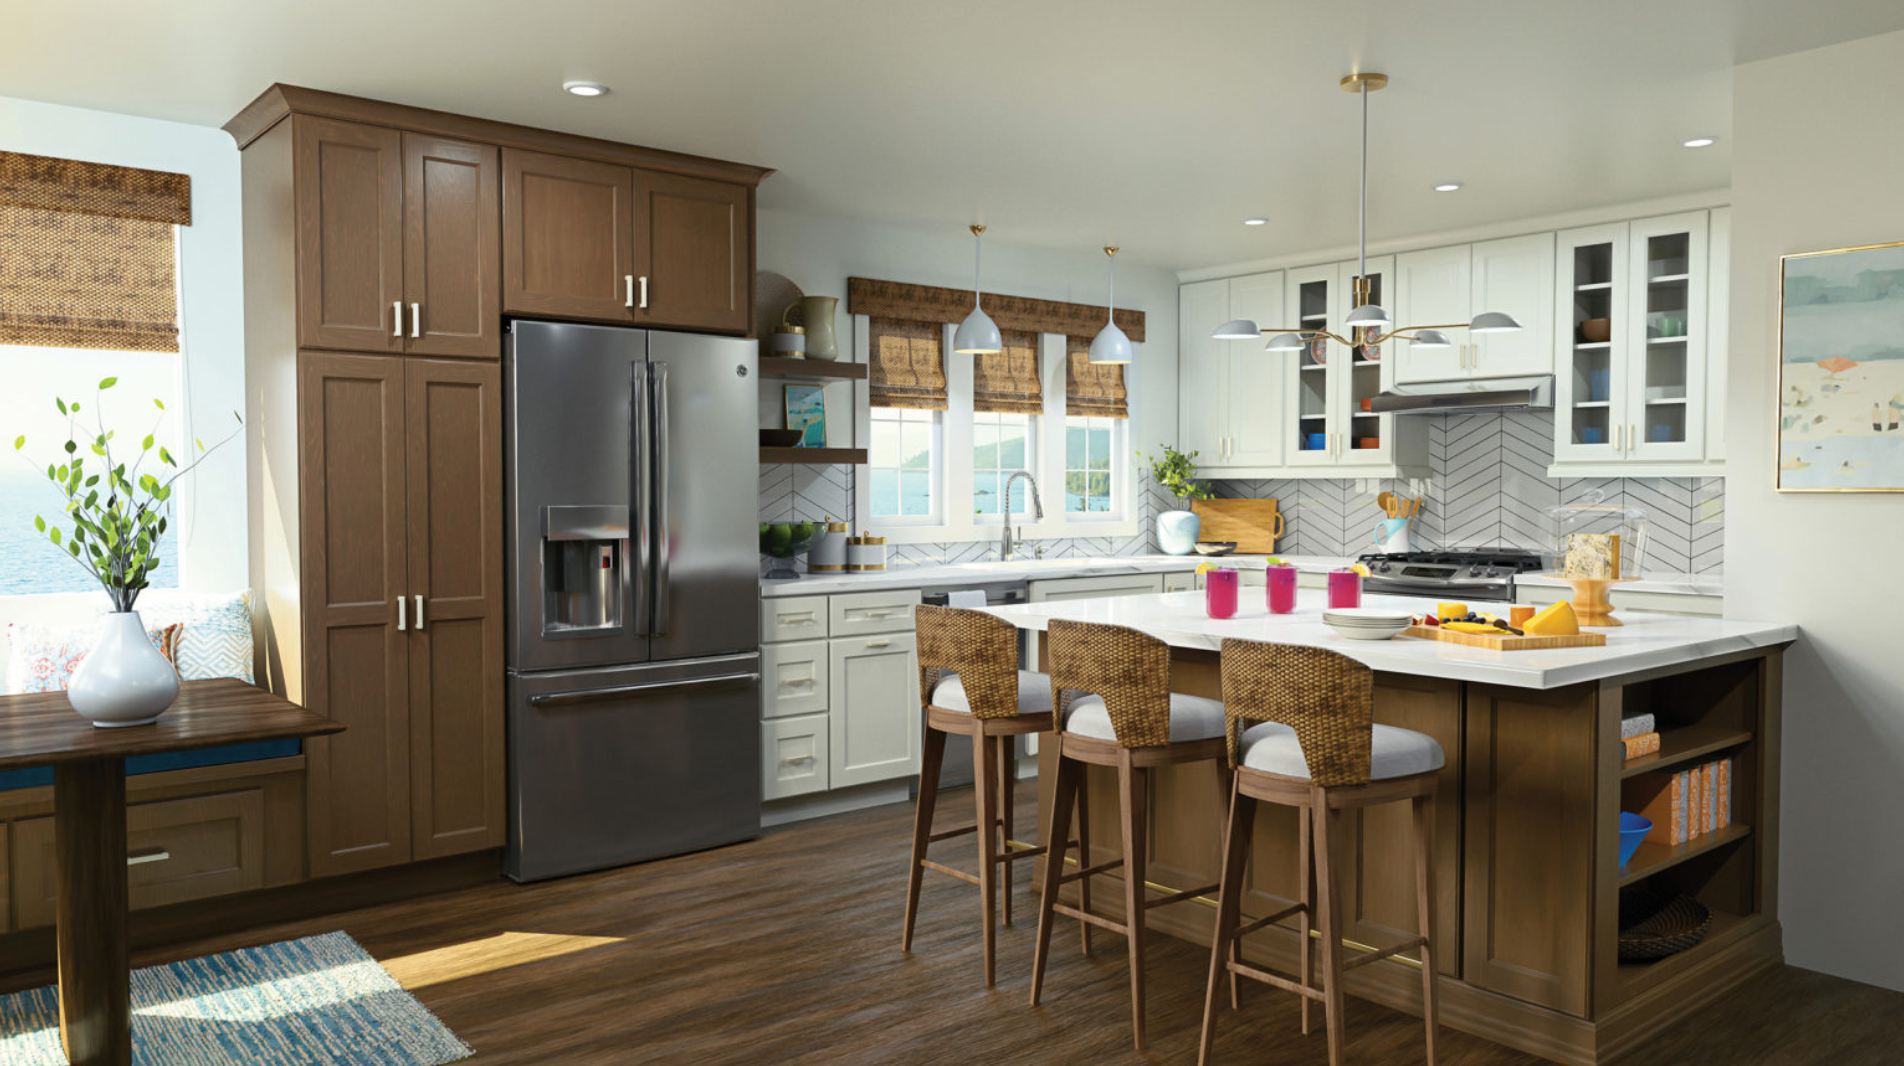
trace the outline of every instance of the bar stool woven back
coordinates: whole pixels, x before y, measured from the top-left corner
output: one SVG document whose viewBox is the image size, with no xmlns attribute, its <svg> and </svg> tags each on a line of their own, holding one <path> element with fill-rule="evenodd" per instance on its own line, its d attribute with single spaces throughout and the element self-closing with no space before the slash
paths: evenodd
<svg viewBox="0 0 1904 1066">
<path fill-rule="evenodd" d="M 972 717 L 983 719 L 1016 718 L 1019 713 L 1017 653 L 1017 627 L 1004 620 L 977 610 L 920 605 L 915 608 L 915 627 L 920 678 L 920 704 L 931 704 L 933 688 L 949 673 L 961 677 Z"/>
<path fill-rule="evenodd" d="M 1049 623 L 1047 650 L 1049 672 L 1054 694 L 1054 728 L 1061 728 L 1073 693 L 1085 692 L 1104 699 L 1118 744 L 1127 749 L 1154 747 L 1170 744 L 1170 649 L 1163 641 L 1127 627 L 1056 619 Z"/>
<path fill-rule="evenodd" d="M 1223 640 L 1221 651 L 1222 690 L 1226 717 L 1226 745 L 1230 767 L 1237 767 L 1239 735 L 1250 721 L 1273 721 L 1294 728 L 1315 786 L 1334 787 L 1367 784 L 1371 779 L 1373 701 L 1373 671 L 1363 664 L 1329 649 L 1273 644 L 1232 638 Z"/>
</svg>

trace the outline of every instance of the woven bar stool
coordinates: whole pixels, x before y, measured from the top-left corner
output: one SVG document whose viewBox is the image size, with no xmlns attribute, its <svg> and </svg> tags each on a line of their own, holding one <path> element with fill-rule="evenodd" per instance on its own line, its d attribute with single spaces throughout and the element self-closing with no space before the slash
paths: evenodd
<svg viewBox="0 0 1904 1066">
<path fill-rule="evenodd" d="M 1199 1055 L 1200 1066 L 1210 1059 L 1220 990 L 1226 978 L 1247 977 L 1301 995 L 1301 1028 L 1308 1035 L 1310 999 L 1324 1003 L 1330 1066 L 1342 1064 L 1343 974 L 1350 969 L 1419 947 L 1428 1065 L 1433 1066 L 1437 1019 L 1432 934 L 1435 922 L 1433 870 L 1436 783 L 1445 755 L 1432 736 L 1372 722 L 1373 678 L 1372 670 L 1334 651 L 1226 638 L 1221 647 L 1221 665 L 1229 762 L 1234 769 L 1234 788 L 1224 840 L 1223 870 Z M 1412 804 L 1420 936 L 1344 960 L 1340 882 L 1330 845 L 1338 839 L 1341 811 L 1406 800 Z M 1239 927 L 1240 906 L 1257 801 L 1300 808 L 1300 900 L 1296 905 Z M 1300 915 L 1300 981 L 1293 981 L 1248 964 L 1241 955 L 1241 938 L 1250 932 Z M 1311 913 L 1320 926 L 1322 986 L 1311 987 Z"/>
<path fill-rule="evenodd" d="M 1229 771 L 1223 760 L 1224 709 L 1219 701 L 1170 692 L 1170 648 L 1157 639 L 1125 627 L 1053 619 L 1048 629 L 1047 648 L 1055 704 L 1060 705 L 1056 780 L 1050 820 L 1043 839 L 1057 842 L 1074 809 L 1080 810 L 1087 765 L 1117 768 L 1124 858 L 1093 865 L 1087 846 L 1080 846 L 1079 870 L 1066 874 L 1063 844 L 1047 853 L 1030 1001 L 1039 1004 L 1054 914 L 1071 917 L 1127 937 L 1134 1044 L 1140 1052 L 1146 1045 L 1144 965 L 1144 938 L 1147 910 L 1209 894 L 1217 885 L 1170 891 L 1150 899 L 1146 872 L 1149 769 L 1211 760 L 1217 764 L 1222 796 L 1230 794 Z M 1121 868 L 1125 890 L 1125 922 L 1119 923 L 1090 912 L 1089 878 Z M 1080 907 L 1073 908 L 1056 901 L 1061 883 L 1080 882 Z"/>
<path fill-rule="evenodd" d="M 1011 923 L 1011 864 L 1046 852 L 1044 846 L 1013 850 L 1014 737 L 1051 729 L 1052 690 L 1045 675 L 1017 669 L 1017 627 L 982 611 L 921 605 L 915 611 L 921 698 L 927 715 L 909 872 L 902 950 L 911 949 L 923 872 L 930 869 L 978 886 L 983 914 L 984 973 L 986 987 L 994 985 L 998 874 L 1002 873 L 1006 925 Z M 933 833 L 932 827 L 945 744 L 949 735 L 971 736 L 974 754 L 976 818 L 974 825 Z M 970 833 L 978 835 L 979 873 L 975 875 L 926 858 L 929 844 Z"/>
</svg>

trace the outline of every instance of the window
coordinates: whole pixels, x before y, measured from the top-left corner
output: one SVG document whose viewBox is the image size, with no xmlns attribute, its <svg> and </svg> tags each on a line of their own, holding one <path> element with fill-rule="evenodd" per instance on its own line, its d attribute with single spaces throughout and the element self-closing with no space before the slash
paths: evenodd
<svg viewBox="0 0 1904 1066">
<path fill-rule="evenodd" d="M 1067 416 L 1066 421 L 1065 487 L 1065 509 L 1068 514 L 1109 514 L 1116 510 L 1112 456 L 1118 449 L 1120 420 L 1099 416 Z"/>
<path fill-rule="evenodd" d="M 867 475 L 870 479 L 872 512 L 874 518 L 916 518 L 929 521 L 938 517 L 939 453 L 939 412 L 929 410 L 877 407 L 870 410 L 871 434 Z"/>
<path fill-rule="evenodd" d="M 1002 521 L 1001 513 L 1008 479 L 1021 469 L 1036 472 L 1035 424 L 1030 415 L 987 412 L 973 414 L 973 488 L 974 510 L 981 520 L 996 518 Z M 1029 490 L 1021 486 L 1013 496 L 1013 515 L 1030 515 Z"/>
</svg>

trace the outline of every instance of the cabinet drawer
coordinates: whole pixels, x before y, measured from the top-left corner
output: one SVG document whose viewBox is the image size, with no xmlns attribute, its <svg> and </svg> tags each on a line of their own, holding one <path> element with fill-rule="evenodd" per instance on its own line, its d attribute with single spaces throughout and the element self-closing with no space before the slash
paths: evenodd
<svg viewBox="0 0 1904 1066">
<path fill-rule="evenodd" d="M 837 638 L 869 634 L 910 631 L 914 625 L 913 608 L 921 602 L 920 592 L 915 589 L 906 589 L 831 596 L 829 600 L 829 636 Z"/>
<path fill-rule="evenodd" d="M 761 679 L 760 693 L 762 719 L 771 719 L 790 715 L 823 712 L 827 709 L 828 691 L 828 643 L 823 640 L 764 645 L 761 650 Z"/>
<path fill-rule="evenodd" d="M 247 790 L 134 805 L 127 809 L 128 854 L 135 859 L 147 858 L 129 867 L 129 906 L 138 909 L 260 888 L 264 880 L 264 803 L 262 789 Z M 21 929 L 54 924 L 56 914 L 55 819 L 43 817 L 13 822 L 10 853 L 18 882 L 13 893 L 14 927 Z"/>
<path fill-rule="evenodd" d="M 765 598 L 760 601 L 762 643 L 768 643 L 823 638 L 828 635 L 827 617 L 828 611 L 827 597 L 822 596 Z"/>
<path fill-rule="evenodd" d="M 761 724 L 762 794 L 764 800 L 774 800 L 828 790 L 828 716 L 821 713 L 766 721 Z"/>
<path fill-rule="evenodd" d="M 1162 576 L 1162 591 L 1167 593 L 1191 590 L 1198 586 L 1194 573 L 1190 571 L 1164 573 Z M 1248 571 L 1244 575 L 1244 582 L 1248 584 Z"/>
</svg>

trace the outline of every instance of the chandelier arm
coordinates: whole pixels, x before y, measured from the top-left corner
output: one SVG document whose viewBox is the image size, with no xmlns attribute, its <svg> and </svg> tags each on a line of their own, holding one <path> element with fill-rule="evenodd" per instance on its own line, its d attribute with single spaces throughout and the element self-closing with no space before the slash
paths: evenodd
<svg viewBox="0 0 1904 1066">
<path fill-rule="evenodd" d="M 1332 332 L 1311 327 L 1297 327 L 1295 328 L 1262 328 L 1258 331 L 1265 335 L 1274 335 L 1284 333 L 1293 333 L 1313 339 L 1320 337 L 1326 337 L 1338 343 L 1348 346 L 1351 342 Z"/>
</svg>

